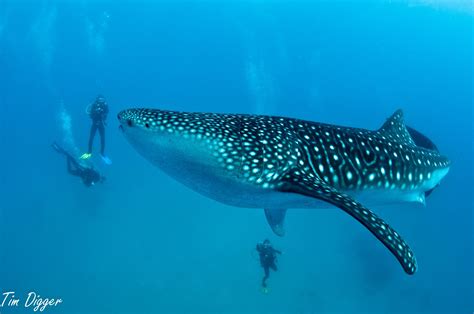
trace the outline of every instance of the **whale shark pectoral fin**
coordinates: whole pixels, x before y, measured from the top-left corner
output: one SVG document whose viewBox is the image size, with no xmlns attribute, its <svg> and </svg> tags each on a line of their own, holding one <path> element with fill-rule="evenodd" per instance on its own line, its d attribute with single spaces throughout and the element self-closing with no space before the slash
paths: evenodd
<svg viewBox="0 0 474 314">
<path fill-rule="evenodd" d="M 282 188 L 289 192 L 297 193 L 325 201 L 343 210 L 361 223 L 387 247 L 397 259 L 407 274 L 415 274 L 417 267 L 416 259 L 412 251 L 400 235 L 383 220 L 371 211 L 349 196 L 342 193 L 331 187 L 324 182 L 313 175 L 309 176 L 304 176 L 299 172 L 295 172 L 300 175 L 287 174 L 286 178 L 287 183 Z"/>
<path fill-rule="evenodd" d="M 265 215 L 268 222 L 271 228 L 275 234 L 279 236 L 285 236 L 284 221 L 287 209 L 265 209 Z"/>
</svg>

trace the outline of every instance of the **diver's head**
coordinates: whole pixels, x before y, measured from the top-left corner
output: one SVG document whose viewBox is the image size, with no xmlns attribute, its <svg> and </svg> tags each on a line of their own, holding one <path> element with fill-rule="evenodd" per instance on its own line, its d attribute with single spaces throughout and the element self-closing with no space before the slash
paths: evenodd
<svg viewBox="0 0 474 314">
<path fill-rule="evenodd" d="M 104 182 L 106 179 L 106 177 L 102 176 L 98 174 L 99 175 L 94 176 L 90 182 L 90 185 L 88 186 L 94 186 L 99 183 L 104 183 Z"/>
<path fill-rule="evenodd" d="M 99 94 L 96 99 L 96 103 L 105 103 L 105 98 L 104 96 Z"/>
<path fill-rule="evenodd" d="M 88 174 L 89 176 L 89 180 L 91 183 L 91 185 L 94 185 L 98 183 L 102 183 L 105 178 L 101 176 L 101 174 L 96 170 L 92 167 L 91 167 Z"/>
<path fill-rule="evenodd" d="M 267 239 L 266 238 L 263 242 L 264 247 L 265 246 L 269 246 L 270 245 L 270 241 Z"/>
</svg>

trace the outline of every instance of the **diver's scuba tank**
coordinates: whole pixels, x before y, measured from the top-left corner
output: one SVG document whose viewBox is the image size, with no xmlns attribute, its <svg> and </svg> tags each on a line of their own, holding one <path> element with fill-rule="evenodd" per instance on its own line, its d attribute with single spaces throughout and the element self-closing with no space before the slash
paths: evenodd
<svg viewBox="0 0 474 314">
<path fill-rule="evenodd" d="M 88 104 L 85 109 L 85 113 L 88 115 L 92 114 L 91 113 L 92 104 Z"/>
</svg>

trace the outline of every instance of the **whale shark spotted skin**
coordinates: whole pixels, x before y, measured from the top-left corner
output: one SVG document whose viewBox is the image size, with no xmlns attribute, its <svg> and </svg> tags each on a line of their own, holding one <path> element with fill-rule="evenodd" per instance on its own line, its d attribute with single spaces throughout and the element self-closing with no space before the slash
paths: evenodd
<svg viewBox="0 0 474 314">
<path fill-rule="evenodd" d="M 417 268 L 415 256 L 402 237 L 383 220 L 362 204 L 382 204 L 404 202 L 424 202 L 426 197 L 439 183 L 449 170 L 450 161 L 431 147 L 417 145 L 410 133 L 404 124 L 402 111 L 398 110 L 376 131 L 330 125 L 290 118 L 258 115 L 203 113 L 193 113 L 148 109 L 128 109 L 119 113 L 120 129 L 134 148 L 146 158 L 169 175 L 199 193 L 226 204 L 242 207 L 263 208 L 267 219 L 273 231 L 281 237 L 284 233 L 284 219 L 287 208 L 314 208 L 327 207 L 328 203 L 341 209 L 356 219 L 374 234 L 395 256 L 407 274 L 413 274 Z"/>
</svg>

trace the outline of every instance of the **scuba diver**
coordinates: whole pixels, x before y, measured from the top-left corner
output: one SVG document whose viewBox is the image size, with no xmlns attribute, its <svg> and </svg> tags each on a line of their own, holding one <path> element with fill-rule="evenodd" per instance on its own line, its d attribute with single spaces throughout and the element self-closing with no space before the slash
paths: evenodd
<svg viewBox="0 0 474 314">
<path fill-rule="evenodd" d="M 57 152 L 66 156 L 67 160 L 67 167 L 68 173 L 74 176 L 80 177 L 85 185 L 88 187 L 95 185 L 97 183 L 105 181 L 105 177 L 101 176 L 99 172 L 91 167 L 86 167 L 79 164 L 72 155 L 65 150 L 61 147 L 55 142 L 52 144 L 52 148 Z"/>
<path fill-rule="evenodd" d="M 281 254 L 281 251 L 274 249 L 268 239 L 264 239 L 263 243 L 258 243 L 256 247 L 257 252 L 259 253 L 260 263 L 264 270 L 265 275 L 262 280 L 262 292 L 268 292 L 266 281 L 269 277 L 270 269 L 277 272 L 276 259 L 276 254 Z"/>
<path fill-rule="evenodd" d="M 79 158 L 84 159 L 89 159 L 92 155 L 92 148 L 95 136 L 98 130 L 101 141 L 101 147 L 100 154 L 102 159 L 107 165 L 111 165 L 111 161 L 105 154 L 105 131 L 106 121 L 109 109 L 104 97 L 102 95 L 98 95 L 95 101 L 87 108 L 86 112 L 90 117 L 92 121 L 89 138 L 88 147 L 88 151 Z"/>
</svg>

